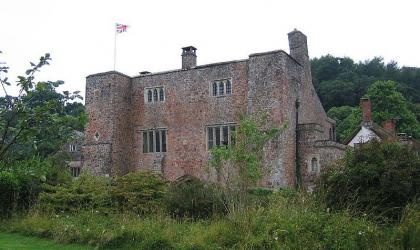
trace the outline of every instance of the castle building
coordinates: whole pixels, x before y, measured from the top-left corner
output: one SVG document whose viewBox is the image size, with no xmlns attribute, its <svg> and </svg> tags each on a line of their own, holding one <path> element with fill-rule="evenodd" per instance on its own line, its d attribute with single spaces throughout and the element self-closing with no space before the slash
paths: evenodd
<svg viewBox="0 0 420 250">
<path fill-rule="evenodd" d="M 134 171 L 150 170 L 160 172 L 169 180 L 174 180 L 187 175 L 197 177 L 204 180 L 212 180 L 213 176 L 207 169 L 210 148 L 232 143 L 232 136 L 238 124 L 240 114 L 255 114 L 268 111 L 272 123 L 279 127 L 287 122 L 288 126 L 281 135 L 271 140 L 266 147 L 264 163 L 266 170 L 260 185 L 270 187 L 295 186 L 298 182 L 310 187 L 314 178 L 325 165 L 342 155 L 345 147 L 334 140 L 335 134 L 334 121 L 328 118 L 314 89 L 312 81 L 306 36 L 298 30 L 288 33 L 290 54 L 281 50 L 251 54 L 247 59 L 203 65 L 197 65 L 197 48 L 190 46 L 182 49 L 182 65 L 180 69 L 156 73 L 142 72 L 137 76 L 131 77 L 115 71 L 94 74 L 87 77 L 86 90 L 86 108 L 89 120 L 85 133 L 85 144 L 83 148 L 83 168 L 99 175 L 119 175 Z"/>
</svg>

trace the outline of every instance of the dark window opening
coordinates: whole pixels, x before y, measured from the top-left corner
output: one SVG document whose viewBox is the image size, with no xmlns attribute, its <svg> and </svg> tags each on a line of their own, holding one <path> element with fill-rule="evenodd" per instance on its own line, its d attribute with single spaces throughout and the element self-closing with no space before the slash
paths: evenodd
<svg viewBox="0 0 420 250">
<path fill-rule="evenodd" d="M 149 137 L 148 135 L 149 143 L 149 152 L 154 152 L 154 133 L 153 131 L 149 131 Z"/>
<path fill-rule="evenodd" d="M 312 157 L 311 164 L 311 171 L 314 172 L 318 172 L 319 170 L 318 160 L 314 157 L 313 159 Z"/>
<path fill-rule="evenodd" d="M 159 93 L 159 97 L 160 101 L 164 101 L 164 92 L 163 88 L 160 88 Z"/>
<path fill-rule="evenodd" d="M 152 90 L 149 89 L 148 92 L 148 102 L 152 102 L 153 101 L 152 96 Z"/>
<path fill-rule="evenodd" d="M 229 95 L 230 95 L 232 91 L 231 90 L 231 84 L 230 80 L 226 80 L 226 94 Z"/>
<path fill-rule="evenodd" d="M 71 176 L 74 177 L 79 177 L 80 175 L 81 168 L 79 167 L 72 167 L 70 168 Z"/>
<path fill-rule="evenodd" d="M 208 140 L 208 148 L 211 149 L 214 145 L 214 141 L 213 137 L 214 139 L 213 132 L 213 127 L 209 127 L 207 128 Z"/>
<path fill-rule="evenodd" d="M 161 143 L 160 138 L 161 140 L 160 135 L 160 131 L 156 131 L 155 133 L 156 151 L 154 152 L 161 152 L 160 141 Z"/>
<path fill-rule="evenodd" d="M 235 126 L 230 126 L 230 142 L 233 146 L 235 144 L 236 140 Z"/>
<path fill-rule="evenodd" d="M 166 130 L 163 130 L 161 131 L 162 135 L 162 152 L 166 152 Z"/>
<path fill-rule="evenodd" d="M 223 139 L 222 144 L 224 145 L 228 145 L 228 137 L 229 139 L 228 130 L 228 126 L 223 126 L 222 133 L 223 131 L 223 135 L 222 137 Z"/>
<path fill-rule="evenodd" d="M 158 101 L 158 93 L 157 89 L 154 89 L 153 94 L 153 99 L 155 102 Z"/>
<path fill-rule="evenodd" d="M 213 96 L 217 96 L 217 84 L 215 81 L 213 84 Z"/>
<path fill-rule="evenodd" d="M 224 85 L 221 81 L 219 84 L 219 95 L 224 95 Z"/>
<path fill-rule="evenodd" d="M 147 132 L 143 132 L 143 153 L 148 153 L 148 143 L 147 134 L 148 134 Z"/>
</svg>

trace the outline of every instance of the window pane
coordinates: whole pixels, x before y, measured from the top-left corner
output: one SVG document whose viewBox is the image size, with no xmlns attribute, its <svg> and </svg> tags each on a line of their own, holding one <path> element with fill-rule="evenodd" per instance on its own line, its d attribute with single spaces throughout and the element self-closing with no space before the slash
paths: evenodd
<svg viewBox="0 0 420 250">
<path fill-rule="evenodd" d="M 221 81 L 219 84 L 219 95 L 224 95 L 224 85 Z"/>
<path fill-rule="evenodd" d="M 152 90 L 149 89 L 148 92 L 148 102 L 152 102 Z"/>
<path fill-rule="evenodd" d="M 212 127 L 208 127 L 207 129 L 208 141 L 208 149 L 211 149 L 214 145 L 213 130 L 213 128 Z"/>
<path fill-rule="evenodd" d="M 217 96 L 217 84 L 218 83 L 214 82 L 212 87 L 213 87 L 212 91 L 213 89 L 213 96 Z"/>
<path fill-rule="evenodd" d="M 224 145 L 228 145 L 228 126 L 223 126 L 223 139 L 222 144 Z"/>
<path fill-rule="evenodd" d="M 155 102 L 158 101 L 158 93 L 157 89 L 154 89 L 153 95 L 153 99 Z"/>
<path fill-rule="evenodd" d="M 156 147 L 155 148 L 155 152 L 161 152 L 160 145 L 161 145 L 160 140 L 160 131 L 156 131 L 155 134 L 155 143 Z"/>
<path fill-rule="evenodd" d="M 161 132 L 162 136 L 162 152 L 166 152 L 166 130 L 162 130 Z"/>
<path fill-rule="evenodd" d="M 233 146 L 235 144 L 236 140 L 236 135 L 235 128 L 236 130 L 235 126 L 230 126 L 230 142 Z"/>
<path fill-rule="evenodd" d="M 148 143 L 147 136 L 147 132 L 143 132 L 143 153 L 148 153 Z"/>
<path fill-rule="evenodd" d="M 159 97 L 160 101 L 164 101 L 164 92 L 163 88 L 160 88 L 159 95 Z"/>
<path fill-rule="evenodd" d="M 215 127 L 215 131 L 216 143 L 215 142 L 216 146 L 220 146 L 220 127 Z"/>
<path fill-rule="evenodd" d="M 229 95 L 231 94 L 231 84 L 230 80 L 226 80 L 226 94 Z"/>
<path fill-rule="evenodd" d="M 149 152 L 154 152 L 154 140 L 153 140 L 154 138 L 153 133 L 154 135 L 153 131 L 149 131 L 149 138 L 148 136 L 149 142 Z"/>
</svg>

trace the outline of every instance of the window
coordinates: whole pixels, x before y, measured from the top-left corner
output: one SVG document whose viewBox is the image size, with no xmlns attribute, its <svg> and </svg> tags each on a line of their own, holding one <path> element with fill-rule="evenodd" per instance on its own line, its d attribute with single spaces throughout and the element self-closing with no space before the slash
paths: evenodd
<svg viewBox="0 0 420 250">
<path fill-rule="evenodd" d="M 164 92 L 163 88 L 160 88 L 159 93 L 159 101 L 164 101 Z"/>
<path fill-rule="evenodd" d="M 311 171 L 314 172 L 319 172 L 319 166 L 317 158 L 313 157 L 311 161 Z"/>
<path fill-rule="evenodd" d="M 223 82 L 219 82 L 219 95 L 224 95 L 224 83 Z"/>
<path fill-rule="evenodd" d="M 217 125 L 215 126 L 208 126 L 207 129 L 207 145 L 208 149 L 210 149 L 214 147 L 231 145 L 235 143 L 235 126 L 233 125 Z"/>
<path fill-rule="evenodd" d="M 144 131 L 142 133 L 142 137 L 143 153 L 165 152 L 166 152 L 166 147 L 167 130 L 165 129 L 152 129 L 154 130 L 150 130 Z"/>
<path fill-rule="evenodd" d="M 145 102 L 150 103 L 162 102 L 165 101 L 165 91 L 163 87 L 155 87 L 151 88 L 146 88 L 145 93 L 148 93 L 146 94 L 145 95 Z"/>
<path fill-rule="evenodd" d="M 98 141 L 100 137 L 100 134 L 97 132 L 95 132 L 94 137 L 96 141 Z"/>
<path fill-rule="evenodd" d="M 80 167 L 70 167 L 70 172 L 72 177 L 79 177 L 80 175 L 80 169 L 81 171 Z"/>
<path fill-rule="evenodd" d="M 217 82 L 213 82 L 212 90 L 213 96 L 217 96 L 217 89 L 218 85 Z"/>
<path fill-rule="evenodd" d="M 152 90 L 150 89 L 146 92 L 148 92 L 148 102 L 152 102 L 153 101 L 152 96 Z"/>
<path fill-rule="evenodd" d="M 212 96 L 224 96 L 231 95 L 232 93 L 232 83 L 230 79 L 224 79 L 220 80 L 216 80 L 212 82 L 211 89 Z"/>
<path fill-rule="evenodd" d="M 231 93 L 231 84 L 230 80 L 225 80 L 226 90 L 226 95 L 230 95 Z"/>
<path fill-rule="evenodd" d="M 70 152 L 74 152 L 78 149 L 77 148 L 75 144 L 70 144 L 69 146 L 69 150 Z"/>
</svg>

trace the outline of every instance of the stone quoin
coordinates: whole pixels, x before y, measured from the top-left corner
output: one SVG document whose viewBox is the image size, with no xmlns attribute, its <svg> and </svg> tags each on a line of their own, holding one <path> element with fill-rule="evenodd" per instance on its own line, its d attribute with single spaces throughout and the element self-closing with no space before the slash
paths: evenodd
<svg viewBox="0 0 420 250">
<path fill-rule="evenodd" d="M 281 50 L 251 54 L 247 59 L 203 65 L 197 65 L 197 49 L 192 46 L 182 48 L 182 65 L 181 69 L 155 73 L 144 71 L 137 76 L 132 77 L 113 71 L 89 75 L 86 84 L 86 108 L 89 120 L 85 133 L 85 144 L 83 148 L 83 169 L 98 175 L 116 176 L 135 171 L 150 170 L 160 172 L 167 180 L 174 180 L 187 175 L 194 176 L 207 181 L 214 180 L 214 173 L 207 171 L 209 148 L 231 143 L 231 137 L 239 121 L 239 113 L 252 114 L 268 111 L 271 121 L 278 127 L 287 122 L 288 126 L 282 134 L 269 142 L 265 149 L 264 168 L 264 176 L 260 182 L 261 186 L 272 187 L 294 186 L 299 183 L 310 188 L 314 179 L 325 165 L 341 156 L 345 147 L 335 141 L 334 121 L 328 118 L 316 93 L 312 81 L 306 36 L 302 32 L 295 30 L 288 34 L 290 54 Z"/>
</svg>

